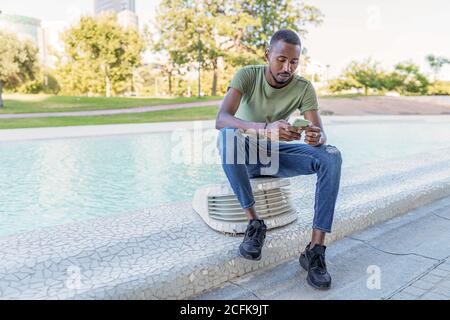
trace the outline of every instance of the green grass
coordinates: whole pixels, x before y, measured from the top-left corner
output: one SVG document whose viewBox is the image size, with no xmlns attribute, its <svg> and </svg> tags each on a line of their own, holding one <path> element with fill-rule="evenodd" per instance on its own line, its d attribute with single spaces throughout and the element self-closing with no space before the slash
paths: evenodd
<svg viewBox="0 0 450 320">
<path fill-rule="evenodd" d="M 148 123 L 157 122 L 180 121 L 207 120 L 215 119 L 218 111 L 218 107 L 193 107 L 174 110 L 156 111 L 143 113 L 125 114 L 106 116 L 78 117 L 65 117 L 43 118 L 17 119 L 0 119 L 0 129 L 26 128 L 47 127 L 77 126 L 88 125 L 118 124 L 135 123 Z"/>
<path fill-rule="evenodd" d="M 5 99 L 4 103 L 5 107 L 0 109 L 0 114 L 30 113 L 47 112 L 57 112 L 78 111 L 99 110 L 114 109 L 171 104 L 199 102 L 217 100 L 224 98 L 219 96 L 199 98 L 195 97 L 169 98 L 136 98 L 114 97 L 110 98 L 102 97 L 85 97 L 33 95 L 8 95 Z"/>
</svg>

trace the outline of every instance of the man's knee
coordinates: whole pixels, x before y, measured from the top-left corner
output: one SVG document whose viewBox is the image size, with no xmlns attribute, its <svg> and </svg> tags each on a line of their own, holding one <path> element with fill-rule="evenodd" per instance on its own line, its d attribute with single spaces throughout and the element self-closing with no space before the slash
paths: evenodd
<svg viewBox="0 0 450 320">
<path fill-rule="evenodd" d="M 342 164 L 342 156 L 340 151 L 337 147 L 330 145 L 325 145 L 324 148 L 329 163 L 340 167 Z"/>
<path fill-rule="evenodd" d="M 340 168 L 342 163 L 342 158 L 340 150 L 334 146 L 330 145 L 323 145 L 314 149 L 316 150 L 314 158 L 316 159 L 318 165 L 325 167 L 333 167 Z"/>
</svg>

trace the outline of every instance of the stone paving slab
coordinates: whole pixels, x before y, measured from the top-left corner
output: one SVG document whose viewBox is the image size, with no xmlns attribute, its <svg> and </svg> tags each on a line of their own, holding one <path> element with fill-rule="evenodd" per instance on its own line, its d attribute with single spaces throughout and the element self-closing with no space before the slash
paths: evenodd
<svg viewBox="0 0 450 320">
<path fill-rule="evenodd" d="M 207 299 L 244 299 L 250 292 L 259 299 L 304 299 L 308 300 L 327 299 L 378 299 L 388 295 L 430 268 L 436 263 L 434 260 L 416 256 L 400 255 L 394 257 L 390 254 L 384 253 L 356 240 L 344 239 L 334 243 L 329 247 L 327 257 L 329 271 L 333 278 L 332 287 L 327 291 L 320 291 L 309 286 L 306 280 L 306 272 L 301 268 L 297 259 L 279 265 L 266 271 L 259 271 L 250 276 L 246 276 L 242 279 L 234 280 L 232 284 L 227 284 L 225 288 L 232 287 L 235 291 L 232 296 L 222 289 L 196 297 L 200 300 Z M 379 268 L 381 277 L 379 290 L 375 283 L 367 285 L 370 276 L 368 272 L 372 272 L 373 268 Z M 235 284 L 239 284 L 239 295 L 235 288 Z"/>
<path fill-rule="evenodd" d="M 401 290 L 390 297 L 397 300 L 402 299 L 418 300 L 416 299 L 429 300 L 450 300 L 450 258 L 448 257 L 430 271 L 410 283 Z"/>
<path fill-rule="evenodd" d="M 433 209 L 433 214 L 438 217 L 446 219 L 450 221 L 450 204 L 443 206 L 434 210 Z"/>
<path fill-rule="evenodd" d="M 21 128 L 23 129 L 0 129 L 0 142 L 26 141 L 37 140 L 60 139 L 87 137 L 139 134 L 161 132 L 171 132 L 177 130 L 191 130 L 197 128 L 214 129 L 215 121 L 181 121 L 177 122 L 167 122 L 151 123 L 129 124 L 97 125 L 70 126 L 64 127 Z"/>
<path fill-rule="evenodd" d="M 333 243 L 327 249 L 328 268 L 333 280 L 331 289 L 327 291 L 319 291 L 309 286 L 306 281 L 306 272 L 299 265 L 297 257 L 272 267 L 240 277 L 204 294 L 195 297 L 196 300 L 215 299 L 286 299 L 392 299 L 400 300 L 425 299 L 450 299 L 450 242 L 446 242 L 450 228 L 447 223 L 445 233 L 437 222 L 448 222 L 443 219 L 436 218 L 432 213 L 438 208 L 446 208 L 450 202 L 450 196 L 431 204 L 411 211 L 404 215 L 374 226 L 356 234 Z M 428 249 L 428 258 L 410 250 L 417 244 L 414 234 L 422 228 L 419 236 L 428 238 L 432 246 Z M 402 244 L 395 253 L 385 251 L 376 245 L 385 241 Z M 447 250 L 447 255 L 443 258 L 441 246 Z M 396 236 L 391 236 L 394 231 Z"/>
<path fill-rule="evenodd" d="M 242 238 L 223 235 L 210 229 L 192 209 L 190 201 L 184 201 L 156 207 L 134 214 L 126 214 L 37 230 L 0 239 L 0 299 L 182 299 L 194 296 L 235 278 L 298 256 L 310 237 L 313 212 L 315 175 L 292 178 L 294 203 L 299 212 L 299 217 L 296 222 L 268 233 L 262 261 L 257 262 L 249 261 L 237 256 L 237 248 Z M 410 158 L 384 161 L 362 168 L 346 168 L 343 172 L 340 194 L 338 198 L 333 233 L 328 239 L 330 243 L 370 226 L 407 212 L 412 209 L 450 195 L 450 149 L 419 154 L 413 162 Z M 378 253 L 379 261 L 383 261 L 382 255 Z M 405 274 L 409 277 L 415 274 Z"/>
<path fill-rule="evenodd" d="M 364 239 L 368 244 L 385 251 L 393 253 L 412 253 L 436 259 L 444 259 L 450 255 L 450 220 L 445 220 L 429 213 L 415 222 L 404 223 L 400 218 L 389 226 L 390 230 L 383 233 L 383 237 L 378 237 L 374 238 L 367 234 L 357 234 L 351 237 L 357 239 Z M 410 236 L 398 237 L 400 228 L 408 228 L 410 231 Z M 436 235 L 432 236 L 434 232 Z"/>
</svg>

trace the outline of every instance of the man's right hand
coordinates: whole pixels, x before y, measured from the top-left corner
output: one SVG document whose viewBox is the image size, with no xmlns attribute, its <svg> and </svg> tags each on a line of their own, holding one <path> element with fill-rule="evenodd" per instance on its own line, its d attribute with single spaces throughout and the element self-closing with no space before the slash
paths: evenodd
<svg viewBox="0 0 450 320">
<path fill-rule="evenodd" d="M 266 135 L 269 139 L 274 140 L 287 141 L 300 140 L 301 138 L 302 129 L 291 126 L 289 122 L 285 120 L 280 120 L 275 122 L 269 123 L 266 128 Z"/>
</svg>

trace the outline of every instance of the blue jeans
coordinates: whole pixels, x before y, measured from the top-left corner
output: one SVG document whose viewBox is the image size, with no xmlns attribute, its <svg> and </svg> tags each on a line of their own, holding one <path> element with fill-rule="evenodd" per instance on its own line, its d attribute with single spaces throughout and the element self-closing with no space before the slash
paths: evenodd
<svg viewBox="0 0 450 320">
<path fill-rule="evenodd" d="M 217 144 L 221 158 L 221 164 L 231 186 L 240 204 L 243 209 L 253 207 L 255 203 L 249 178 L 268 176 L 284 178 L 302 175 L 317 174 L 314 211 L 313 228 L 329 233 L 331 230 L 340 181 L 342 159 L 340 151 L 336 147 L 329 145 L 314 147 L 307 144 L 279 142 L 245 135 L 242 130 L 234 128 L 222 128 L 219 133 Z"/>
</svg>

